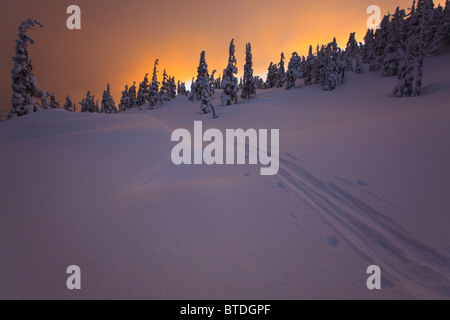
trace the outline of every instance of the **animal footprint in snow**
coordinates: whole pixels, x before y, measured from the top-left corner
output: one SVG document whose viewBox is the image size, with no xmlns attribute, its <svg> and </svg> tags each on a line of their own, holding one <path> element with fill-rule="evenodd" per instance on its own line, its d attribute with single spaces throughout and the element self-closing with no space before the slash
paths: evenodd
<svg viewBox="0 0 450 320">
<path fill-rule="evenodd" d="M 339 245 L 339 240 L 336 238 L 332 236 L 330 236 L 326 238 L 326 243 L 331 246 L 334 247 L 338 247 Z"/>
<path fill-rule="evenodd" d="M 286 189 L 285 185 L 281 182 L 277 182 L 276 184 L 275 182 L 275 187 L 281 189 Z"/>
<path fill-rule="evenodd" d="M 357 180 L 356 182 L 358 186 L 365 187 L 369 186 L 368 185 L 366 182 L 359 180 Z"/>
</svg>

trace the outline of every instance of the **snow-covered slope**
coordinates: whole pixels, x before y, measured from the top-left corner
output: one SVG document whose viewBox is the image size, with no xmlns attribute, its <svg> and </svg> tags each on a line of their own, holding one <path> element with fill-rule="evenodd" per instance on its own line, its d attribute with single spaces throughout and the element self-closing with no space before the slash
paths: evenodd
<svg viewBox="0 0 450 320">
<path fill-rule="evenodd" d="M 349 74 L 345 84 L 333 92 L 324 92 L 317 86 L 298 88 L 292 91 L 278 89 L 258 91 L 258 99 L 228 107 L 217 107 L 219 119 L 198 115 L 200 105 L 180 97 L 153 111 L 134 110 L 120 115 L 73 114 L 60 111 L 45 111 L 0 124 L 0 262 L 0 298 L 134 298 L 157 299 L 295 299 L 318 298 L 390 299 L 395 298 L 450 298 L 450 292 L 450 126 L 450 75 L 449 51 L 444 49 L 439 56 L 426 58 L 423 97 L 407 99 L 392 98 L 391 93 L 397 79 L 380 77 L 376 72 L 363 75 Z M 277 176 L 259 176 L 259 165 L 176 166 L 171 163 L 171 132 L 178 128 L 192 129 L 195 120 L 203 120 L 204 129 L 280 129 L 280 170 Z M 82 291 L 69 291 L 66 287 L 66 267 L 79 265 L 82 272 Z M 366 288 L 367 267 L 374 264 L 382 269 L 382 289 L 371 291 Z M 220 92 L 216 92 L 213 103 L 218 106 Z"/>
</svg>

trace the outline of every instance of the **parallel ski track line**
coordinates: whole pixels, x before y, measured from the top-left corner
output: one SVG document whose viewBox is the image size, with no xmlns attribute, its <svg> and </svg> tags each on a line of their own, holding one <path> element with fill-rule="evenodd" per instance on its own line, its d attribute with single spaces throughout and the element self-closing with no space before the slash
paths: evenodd
<svg viewBox="0 0 450 320">
<path fill-rule="evenodd" d="M 279 177 L 304 201 L 316 211 L 344 239 L 348 242 L 369 261 L 383 266 L 382 274 L 389 276 L 394 284 L 406 294 L 418 298 L 450 297 L 450 258 L 443 255 L 413 238 L 404 231 L 399 224 L 347 191 L 341 188 L 336 180 L 349 184 L 346 180 L 337 177 L 319 169 L 322 173 L 327 175 L 330 181 L 322 181 L 303 166 L 281 156 L 280 163 Z M 397 210 L 404 211 L 373 195 L 353 186 L 354 190 L 369 195 L 376 201 L 389 205 L 391 210 Z M 416 288 L 418 283 L 423 290 L 419 292 L 412 291 L 411 288 Z"/>
</svg>

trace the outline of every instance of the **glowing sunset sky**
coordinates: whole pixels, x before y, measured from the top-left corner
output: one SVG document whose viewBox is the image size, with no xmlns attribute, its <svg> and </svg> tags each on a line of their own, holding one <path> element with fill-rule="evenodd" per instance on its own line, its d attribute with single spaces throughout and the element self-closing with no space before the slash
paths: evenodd
<svg viewBox="0 0 450 320">
<path fill-rule="evenodd" d="M 35 18 L 45 25 L 43 29 L 37 28 L 29 33 L 37 43 L 30 50 L 35 73 L 40 87 L 56 94 L 58 100 L 64 105 L 66 95 L 70 94 L 77 104 L 89 89 L 100 99 L 107 82 L 110 82 L 114 99 L 117 106 L 121 96 L 120 92 L 126 84 L 139 83 L 147 72 L 151 73 L 155 58 L 160 60 L 160 76 L 163 68 L 177 79 L 189 82 L 196 73 L 200 52 L 205 49 L 210 72 L 215 68 L 220 75 L 227 64 L 228 47 L 231 39 L 235 37 L 239 74 L 243 73 L 245 43 L 252 42 L 255 74 L 265 73 L 271 60 L 278 62 L 282 51 L 286 57 L 286 68 L 292 52 L 296 51 L 301 55 L 306 55 L 309 44 L 328 43 L 336 36 L 339 46 L 344 47 L 351 32 L 357 32 L 357 40 L 361 42 L 366 31 L 367 7 L 373 4 L 380 5 L 383 14 L 394 11 L 397 6 L 406 9 L 411 6 L 412 0 L 391 1 L 383 0 L 324 0 L 320 1 L 284 0 L 271 1 L 263 0 L 191 1 L 171 0 L 161 1 L 139 0 L 77 0 L 73 1 L 57 0 L 0 0 L 0 108 L 8 111 L 10 107 L 11 85 L 10 74 L 18 25 L 27 18 Z M 82 13 L 82 31 L 71 31 L 66 28 L 66 8 L 72 4 L 80 5 Z"/>
</svg>

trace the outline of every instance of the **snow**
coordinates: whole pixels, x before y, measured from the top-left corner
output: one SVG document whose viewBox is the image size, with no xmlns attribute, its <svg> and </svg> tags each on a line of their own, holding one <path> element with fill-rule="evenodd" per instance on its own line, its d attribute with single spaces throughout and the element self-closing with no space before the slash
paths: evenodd
<svg viewBox="0 0 450 320">
<path fill-rule="evenodd" d="M 168 299 L 402 299 L 418 298 L 445 299 L 450 298 L 450 196 L 450 152 L 449 63 L 450 52 L 448 47 L 437 56 L 425 59 L 422 97 L 401 99 L 391 96 L 397 78 L 382 78 L 380 72 L 359 75 L 347 72 L 345 83 L 332 92 L 324 92 L 319 85 L 304 87 L 300 79 L 295 90 L 276 89 L 258 90 L 256 99 L 217 109 L 218 119 L 199 114 L 200 102 L 191 102 L 183 95 L 152 111 L 131 110 L 115 115 L 70 113 L 60 110 L 43 111 L 0 124 L 0 220 L 0 299 L 115 299 L 119 298 Z M 275 176 L 260 176 L 259 165 L 175 166 L 170 161 L 172 131 L 179 128 L 191 129 L 197 120 L 203 120 L 204 129 L 280 129 L 280 173 Z M 380 265 L 382 273 L 382 289 L 370 291 L 366 288 L 367 266 Z M 66 289 L 66 267 L 80 265 L 82 286 L 80 292 Z M 219 107 L 221 90 L 216 90 L 212 103 Z"/>
</svg>

